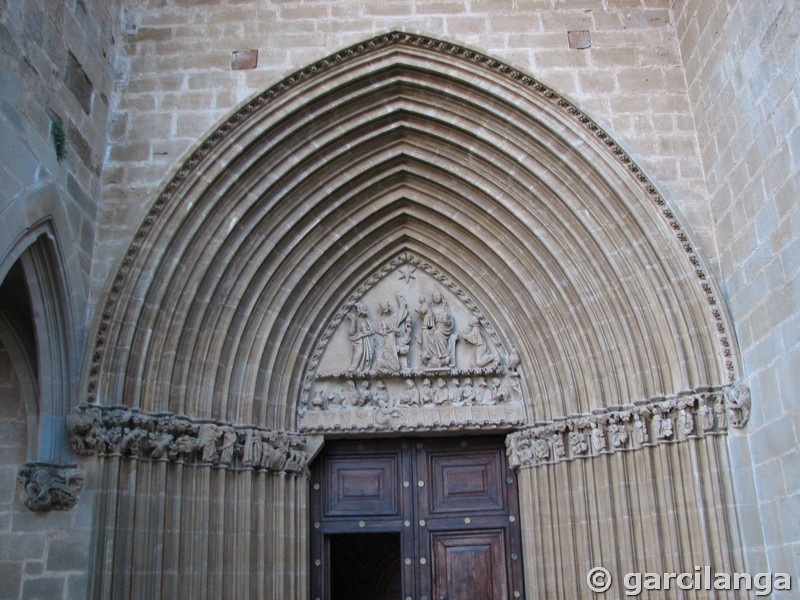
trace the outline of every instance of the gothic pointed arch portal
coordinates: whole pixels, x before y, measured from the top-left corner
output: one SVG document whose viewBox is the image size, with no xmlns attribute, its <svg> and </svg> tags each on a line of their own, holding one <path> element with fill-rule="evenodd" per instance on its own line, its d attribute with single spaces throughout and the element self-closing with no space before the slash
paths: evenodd
<svg viewBox="0 0 800 600">
<path fill-rule="evenodd" d="M 484 55 L 430 38 L 394 32 L 351 47 L 296 73 L 248 102 L 199 145 L 156 199 L 117 271 L 95 325 L 95 346 L 83 378 L 88 403 L 74 419 L 76 450 L 105 456 L 105 480 L 133 502 L 147 524 L 142 534 L 132 521 L 105 536 L 121 513 L 111 494 L 99 503 L 95 564 L 114 565 L 94 577 L 93 592 L 97 597 L 123 596 L 129 589 L 159 590 L 177 597 L 213 596 L 227 578 L 254 597 L 305 597 L 307 588 L 305 464 L 314 441 L 302 434 L 374 435 L 387 429 L 409 431 L 456 428 L 519 430 L 509 438 L 509 457 L 519 472 L 529 597 L 580 597 L 586 592 L 570 586 L 606 543 L 620 568 L 647 555 L 657 562 L 651 570 L 682 570 L 662 561 L 728 565 L 735 559 L 732 517 L 723 479 L 726 463 L 724 433 L 746 415 L 746 396 L 736 387 L 736 354 L 713 283 L 680 220 L 635 163 L 585 114 L 548 87 Z M 419 390 L 428 370 L 442 369 L 450 379 L 497 377 L 519 386 L 508 414 L 489 402 L 442 425 L 406 411 L 361 428 L 336 416 L 312 422 L 316 392 L 342 404 L 348 386 L 382 371 L 377 361 L 360 365 L 343 329 L 364 302 L 371 328 L 381 301 L 369 291 L 399 257 L 422 278 L 443 283 L 465 341 L 472 316 L 490 362 L 463 364 L 424 347 L 421 316 L 409 322 L 417 348 L 399 369 L 388 368 L 396 401 L 407 379 Z M 164 572 L 200 556 L 219 556 L 179 585 Z M 610 515 L 611 507 L 652 528 L 653 535 L 624 532 Z M 627 490 L 642 484 L 650 503 L 633 503 Z M 685 539 L 695 525 L 712 541 L 700 545 Z M 116 427 L 121 435 L 107 439 L 89 433 Z M 545 573 L 555 560 L 570 577 Z M 408 300 L 409 315 L 423 308 L 418 297 Z M 386 314 L 398 316 L 401 304 L 394 297 Z M 433 304 L 433 289 L 412 290 Z M 685 466 L 704 464 L 694 481 Z M 141 536 L 170 538 L 148 545 Z M 693 493 L 698 508 L 682 508 Z M 130 562 L 139 565 L 129 588 Z M 586 531 L 572 529 L 578 523 L 592 523 Z M 266 477 L 272 470 L 292 477 Z"/>
</svg>

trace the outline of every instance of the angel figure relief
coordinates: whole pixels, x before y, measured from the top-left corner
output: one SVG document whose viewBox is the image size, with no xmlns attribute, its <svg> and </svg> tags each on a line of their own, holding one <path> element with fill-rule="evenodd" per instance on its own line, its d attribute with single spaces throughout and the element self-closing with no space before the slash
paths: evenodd
<svg viewBox="0 0 800 600">
<path fill-rule="evenodd" d="M 499 358 L 496 352 L 490 350 L 480 329 L 479 320 L 476 316 L 469 319 L 468 328 L 464 329 L 458 331 L 459 340 L 463 341 L 467 346 L 471 364 L 468 366 L 479 368 L 490 366 L 496 366 L 499 362 Z"/>
</svg>

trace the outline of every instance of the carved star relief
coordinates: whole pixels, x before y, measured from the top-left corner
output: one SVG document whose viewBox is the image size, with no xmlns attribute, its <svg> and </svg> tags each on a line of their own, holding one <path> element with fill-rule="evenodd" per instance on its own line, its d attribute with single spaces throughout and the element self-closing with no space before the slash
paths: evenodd
<svg viewBox="0 0 800 600">
<path fill-rule="evenodd" d="M 417 279 L 413 274 L 416 272 L 416 268 L 413 268 L 408 265 L 404 265 L 399 269 L 400 273 L 400 279 L 405 281 L 407 285 L 411 279 Z"/>
</svg>

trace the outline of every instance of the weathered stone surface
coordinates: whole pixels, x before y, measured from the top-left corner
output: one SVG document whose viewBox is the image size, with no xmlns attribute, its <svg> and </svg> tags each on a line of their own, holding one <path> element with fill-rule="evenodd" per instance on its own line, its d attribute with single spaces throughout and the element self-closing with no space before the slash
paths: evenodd
<svg viewBox="0 0 800 600">
<path fill-rule="evenodd" d="M 62 597 L 65 582 L 63 578 L 59 577 L 43 577 L 35 579 L 28 579 L 23 582 L 21 600 L 43 600 Z"/>
<path fill-rule="evenodd" d="M 60 539 L 53 539 L 48 546 L 48 550 L 46 567 L 47 571 L 52 572 L 84 571 L 88 563 L 89 557 L 88 543 L 77 543 L 73 540 L 68 538 L 62 538 Z"/>
<path fill-rule="evenodd" d="M 23 563 L 17 559 L 16 554 L 13 561 L 0 561 L 0 581 L 4 581 L 4 588 L 2 593 L 5 598 L 14 599 L 18 598 L 22 584 L 22 569 Z"/>
<path fill-rule="evenodd" d="M 86 114 L 89 115 L 91 111 L 94 92 L 94 87 L 88 76 L 77 58 L 70 52 L 68 55 L 65 76 L 65 83 Z"/>
<path fill-rule="evenodd" d="M 590 31 L 586 30 L 568 31 L 568 39 L 569 47 L 573 49 L 587 49 L 591 47 L 591 38 Z"/>
<path fill-rule="evenodd" d="M 4 551 L 4 557 L 12 558 L 16 561 L 24 561 L 34 559 L 42 559 L 44 556 L 46 545 L 45 537 L 37 532 L 31 533 L 15 533 L 10 535 L 5 532 L 0 541 L 0 546 Z"/>
<path fill-rule="evenodd" d="M 237 50 L 232 53 L 231 60 L 231 70 L 244 70 L 257 68 L 258 62 L 258 50 Z"/>
<path fill-rule="evenodd" d="M 67 136 L 70 149 L 74 152 L 87 168 L 91 170 L 95 175 L 100 176 L 100 162 L 96 155 L 96 151 L 91 148 L 89 143 L 78 128 L 71 122 L 67 129 Z"/>
</svg>

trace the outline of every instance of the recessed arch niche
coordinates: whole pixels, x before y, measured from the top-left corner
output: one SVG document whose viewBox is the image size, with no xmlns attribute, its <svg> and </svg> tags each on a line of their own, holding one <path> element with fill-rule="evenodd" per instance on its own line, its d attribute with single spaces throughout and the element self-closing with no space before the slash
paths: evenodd
<svg viewBox="0 0 800 600">
<path fill-rule="evenodd" d="M 468 292 L 518 354 L 525 374 L 528 419 L 531 423 L 733 381 L 736 368 L 723 310 L 689 236 L 668 205 L 629 157 L 581 111 L 544 85 L 490 58 L 441 41 L 393 32 L 344 50 L 295 74 L 248 102 L 196 149 L 157 198 L 117 272 L 96 326 L 96 347 L 84 378 L 89 401 L 294 431 L 304 375 L 309 358 L 333 315 L 368 277 L 396 255 L 407 251 L 429 262 Z"/>
<path fill-rule="evenodd" d="M 76 383 L 68 374 L 77 370 L 78 361 L 77 340 L 74 334 L 74 305 L 68 293 L 70 272 L 63 256 L 61 240 L 49 216 L 30 226 L 0 261 L 0 294 L 3 298 L 3 305 L 0 309 L 0 336 L 14 363 L 17 376 L 21 379 L 28 425 L 28 460 L 34 463 L 68 463 L 73 457 L 67 442 L 66 418 L 77 394 Z M 52 200 L 52 189 L 46 188 L 32 192 L 25 200 L 34 203 Z"/>
</svg>

